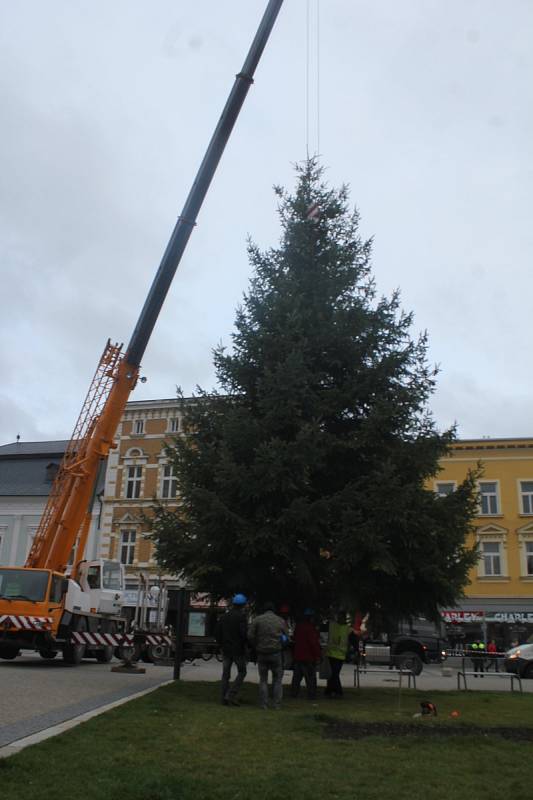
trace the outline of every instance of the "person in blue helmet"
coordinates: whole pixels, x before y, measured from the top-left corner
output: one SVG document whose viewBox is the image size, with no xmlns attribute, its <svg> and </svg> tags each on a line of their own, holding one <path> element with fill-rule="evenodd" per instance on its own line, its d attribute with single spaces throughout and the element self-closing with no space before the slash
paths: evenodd
<svg viewBox="0 0 533 800">
<path fill-rule="evenodd" d="M 217 641 L 221 649 L 223 657 L 223 664 L 221 684 L 221 701 L 223 705 L 240 706 L 238 695 L 247 673 L 246 660 L 246 651 L 248 628 L 246 611 L 247 599 L 244 594 L 238 593 L 232 599 L 231 607 L 220 619 L 217 626 Z M 231 675 L 231 668 L 234 663 L 237 668 L 237 675 L 232 685 L 230 685 Z"/>
</svg>

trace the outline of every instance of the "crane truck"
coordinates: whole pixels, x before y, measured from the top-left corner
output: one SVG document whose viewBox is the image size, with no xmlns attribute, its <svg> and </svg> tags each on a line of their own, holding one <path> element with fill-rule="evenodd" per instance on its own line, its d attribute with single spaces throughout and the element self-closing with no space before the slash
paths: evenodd
<svg viewBox="0 0 533 800">
<path fill-rule="evenodd" d="M 23 650 L 36 650 L 45 658 L 52 658 L 61 651 L 66 662 L 77 665 L 87 654 L 105 662 L 111 658 L 114 647 L 128 642 L 123 620 L 120 614 L 124 576 L 121 565 L 110 560 L 86 561 L 84 557 L 91 518 L 92 503 L 99 473 L 113 444 L 115 433 L 130 395 L 137 383 L 143 355 L 215 172 L 249 89 L 256 69 L 284 0 L 269 0 L 243 66 L 236 78 L 184 206 L 175 226 L 127 348 L 108 340 L 53 485 L 24 567 L 0 567 L 0 658 L 13 659 Z"/>
</svg>

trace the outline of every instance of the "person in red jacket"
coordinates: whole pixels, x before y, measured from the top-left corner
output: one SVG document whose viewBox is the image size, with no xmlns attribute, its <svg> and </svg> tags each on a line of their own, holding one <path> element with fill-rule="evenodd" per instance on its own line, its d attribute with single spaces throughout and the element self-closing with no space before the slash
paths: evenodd
<svg viewBox="0 0 533 800">
<path fill-rule="evenodd" d="M 487 652 L 491 660 L 488 662 L 487 671 L 490 671 L 491 663 L 494 667 L 494 671 L 499 673 L 498 660 L 498 649 L 496 643 L 493 638 L 489 643 L 487 647 Z"/>
<path fill-rule="evenodd" d="M 316 699 L 317 692 L 316 665 L 320 662 L 321 651 L 319 634 L 314 624 L 314 610 L 307 608 L 303 614 L 303 619 L 297 622 L 294 631 L 293 662 L 293 676 L 291 688 L 291 694 L 294 698 L 298 696 L 302 678 L 305 678 L 308 699 L 312 700 Z"/>
</svg>

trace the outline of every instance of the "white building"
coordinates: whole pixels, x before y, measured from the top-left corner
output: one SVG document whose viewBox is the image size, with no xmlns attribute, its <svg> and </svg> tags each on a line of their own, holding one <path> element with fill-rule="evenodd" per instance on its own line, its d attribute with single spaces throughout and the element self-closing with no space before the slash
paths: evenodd
<svg viewBox="0 0 533 800">
<path fill-rule="evenodd" d="M 32 542 L 46 504 L 52 483 L 69 441 L 46 441 L 44 442 L 19 442 L 0 446 L 0 564 L 7 566 L 23 565 L 31 547 Z M 96 558 L 98 553 L 102 494 L 97 491 L 96 499 L 86 553 L 86 559 Z"/>
</svg>

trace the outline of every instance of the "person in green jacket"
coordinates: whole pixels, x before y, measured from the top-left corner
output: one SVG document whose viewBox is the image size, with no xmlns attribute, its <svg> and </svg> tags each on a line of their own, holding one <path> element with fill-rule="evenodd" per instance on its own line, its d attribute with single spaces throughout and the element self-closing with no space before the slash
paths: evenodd
<svg viewBox="0 0 533 800">
<path fill-rule="evenodd" d="M 331 674 L 327 681 L 325 696 L 333 698 L 343 696 L 343 691 L 340 679 L 340 673 L 346 657 L 350 627 L 346 622 L 346 613 L 343 611 L 338 612 L 336 621 L 329 621 L 328 642 L 325 653 L 330 664 Z"/>
</svg>

